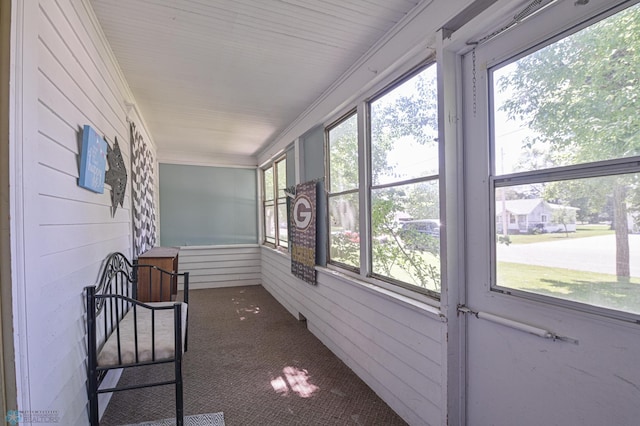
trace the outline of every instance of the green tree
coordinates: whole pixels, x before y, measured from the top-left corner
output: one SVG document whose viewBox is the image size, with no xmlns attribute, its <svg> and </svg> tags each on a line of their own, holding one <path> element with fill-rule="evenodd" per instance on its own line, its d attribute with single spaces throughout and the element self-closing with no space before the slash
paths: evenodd
<svg viewBox="0 0 640 426">
<path fill-rule="evenodd" d="M 576 223 L 573 219 L 571 211 L 567 207 L 562 207 L 553 211 L 552 220 L 554 223 L 561 224 L 563 227 L 565 232 L 565 236 L 568 237 L 568 227 L 567 225 L 571 223 Z"/>
<path fill-rule="evenodd" d="M 333 128 L 329 132 L 330 138 L 329 153 L 330 175 L 330 186 L 329 191 L 333 193 L 341 192 L 347 190 L 357 188 L 359 180 L 358 171 L 358 149 L 357 126 L 357 117 L 354 115 Z"/>
<path fill-rule="evenodd" d="M 536 133 L 527 142 L 529 146 L 545 147 L 544 152 L 553 153 L 554 164 L 565 165 L 628 157 L 640 154 L 640 117 L 637 113 L 640 103 L 640 7 L 633 6 L 613 16 L 552 44 L 518 61 L 515 71 L 497 81 L 499 88 L 511 95 L 503 107 L 509 117 L 523 121 Z M 603 180 L 598 193 L 610 193 L 613 199 L 617 259 L 616 272 L 620 279 L 629 279 L 629 254 L 627 218 L 627 203 L 633 199 L 635 190 L 627 178 L 621 176 Z"/>
<path fill-rule="evenodd" d="M 406 206 L 405 212 L 409 214 L 413 218 L 439 218 L 439 181 L 431 181 L 429 182 L 422 182 L 412 187 L 407 191 Z"/>
<path fill-rule="evenodd" d="M 557 204 L 569 206 L 578 208 L 576 215 L 576 219 L 582 222 L 593 223 L 597 223 L 600 219 L 601 213 L 606 212 L 609 201 L 611 197 L 611 188 L 616 183 L 610 180 L 606 182 L 602 178 L 571 180 L 564 181 L 552 182 L 544 186 L 543 198 L 548 201 Z"/>
</svg>

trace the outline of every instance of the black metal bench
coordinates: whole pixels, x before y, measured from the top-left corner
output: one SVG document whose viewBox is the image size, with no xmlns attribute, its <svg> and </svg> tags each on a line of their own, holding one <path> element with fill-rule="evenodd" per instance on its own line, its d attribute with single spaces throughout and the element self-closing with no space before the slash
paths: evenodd
<svg viewBox="0 0 640 426">
<path fill-rule="evenodd" d="M 187 348 L 188 299 L 189 273 L 174 273 L 149 265 L 132 264 L 122 253 L 112 253 L 106 260 L 98 285 L 85 287 L 87 312 L 89 418 L 91 426 L 97 426 L 99 422 L 98 394 L 162 385 L 175 385 L 176 411 L 176 425 L 183 425 L 182 357 Z M 106 388 L 99 387 L 109 369 L 131 368 L 161 363 L 174 363 L 175 375 L 173 380 Z M 151 302 L 141 302 L 137 300 L 138 273 L 141 268 L 153 269 L 166 278 L 159 281 L 170 285 L 181 275 L 184 280 L 183 301 Z"/>
</svg>

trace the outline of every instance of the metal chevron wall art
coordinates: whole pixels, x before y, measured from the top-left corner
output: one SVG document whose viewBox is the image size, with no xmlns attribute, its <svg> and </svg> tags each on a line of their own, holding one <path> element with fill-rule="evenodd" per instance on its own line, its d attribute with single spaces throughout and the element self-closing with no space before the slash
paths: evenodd
<svg viewBox="0 0 640 426">
<path fill-rule="evenodd" d="M 111 209 L 111 214 L 114 218 L 118 204 L 122 207 L 126 190 L 127 178 L 127 173 L 118 141 L 116 136 L 113 148 L 107 145 L 107 160 L 109 167 L 105 174 L 105 183 L 111 186 L 111 200 L 112 204 Z"/>
</svg>

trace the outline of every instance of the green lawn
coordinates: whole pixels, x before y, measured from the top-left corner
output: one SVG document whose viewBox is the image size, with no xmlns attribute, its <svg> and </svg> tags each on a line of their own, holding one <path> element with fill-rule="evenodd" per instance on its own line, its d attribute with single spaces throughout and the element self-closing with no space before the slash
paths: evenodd
<svg viewBox="0 0 640 426">
<path fill-rule="evenodd" d="M 567 234 L 563 233 L 525 234 L 508 235 L 512 244 L 524 244 L 540 242 L 557 241 L 569 238 L 569 239 L 584 238 L 596 236 L 607 235 L 614 234 L 615 231 L 610 229 L 609 225 L 578 225 L 575 232 L 571 232 Z"/>
<path fill-rule="evenodd" d="M 547 267 L 506 262 L 498 262 L 497 269 L 497 283 L 501 286 L 564 299 L 635 313 L 640 313 L 640 277 L 634 277 L 628 282 L 619 282 L 614 275 L 603 274 L 559 268 Z"/>
</svg>

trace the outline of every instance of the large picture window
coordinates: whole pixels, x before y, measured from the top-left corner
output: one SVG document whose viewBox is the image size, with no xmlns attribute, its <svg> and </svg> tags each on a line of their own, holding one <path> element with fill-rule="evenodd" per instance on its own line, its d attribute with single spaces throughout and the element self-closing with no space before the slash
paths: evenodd
<svg viewBox="0 0 640 426">
<path fill-rule="evenodd" d="M 288 248 L 288 219 L 287 198 L 285 192 L 287 186 L 286 177 L 286 156 L 274 162 L 274 163 L 263 170 L 263 202 L 264 234 L 265 242 L 284 248 Z"/>
<path fill-rule="evenodd" d="M 490 70 L 493 126 L 492 133 L 493 174 L 492 183 L 495 239 L 494 290 L 543 296 L 636 314 L 640 313 L 640 117 L 637 113 L 640 99 L 640 7 L 636 5 Z"/>
<path fill-rule="evenodd" d="M 366 135 L 358 136 L 358 114 L 353 113 L 327 128 L 327 177 L 329 197 L 329 212 L 331 231 L 329 237 L 330 249 L 329 262 L 387 282 L 437 296 L 440 291 L 440 217 L 438 113 L 436 65 L 432 64 L 406 78 L 365 104 L 359 111 L 368 111 Z M 367 153 L 366 158 L 359 158 L 359 153 Z M 363 215 L 366 219 L 365 224 L 361 223 Z"/>
</svg>

